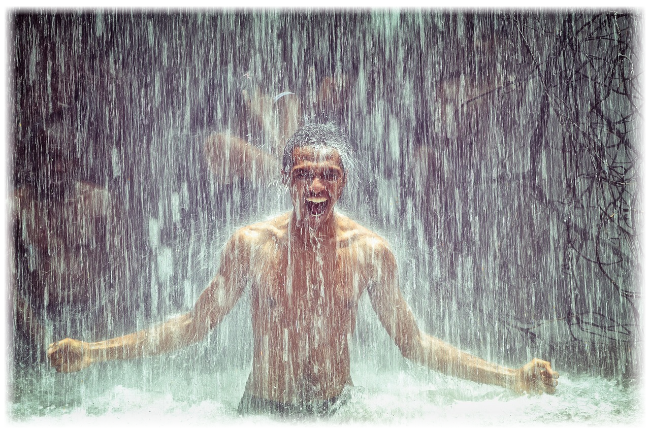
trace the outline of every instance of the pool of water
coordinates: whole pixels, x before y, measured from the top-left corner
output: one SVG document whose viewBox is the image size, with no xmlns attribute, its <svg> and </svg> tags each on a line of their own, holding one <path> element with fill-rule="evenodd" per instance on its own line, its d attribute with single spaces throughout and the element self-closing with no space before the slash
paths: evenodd
<svg viewBox="0 0 650 430">
<path fill-rule="evenodd" d="M 210 360 L 186 359 L 192 355 L 200 358 L 200 354 L 190 352 L 179 355 L 100 365 L 75 374 L 62 375 L 44 367 L 18 371 L 13 399 L 9 404 L 11 424 L 32 426 L 69 424 L 113 426 L 145 423 L 153 425 L 225 425 L 278 424 L 305 420 L 264 416 L 239 416 L 236 409 L 244 388 L 249 369 L 244 366 L 216 365 Z M 502 388 L 478 384 L 450 377 L 404 362 L 389 366 L 374 359 L 362 362 L 357 357 L 353 362 L 353 386 L 350 401 L 333 416 L 308 420 L 323 425 L 353 424 L 362 426 L 423 424 L 475 426 L 566 425 L 594 426 L 635 425 L 643 421 L 643 394 L 639 383 L 581 375 L 562 374 L 556 395 L 517 395 Z"/>
</svg>

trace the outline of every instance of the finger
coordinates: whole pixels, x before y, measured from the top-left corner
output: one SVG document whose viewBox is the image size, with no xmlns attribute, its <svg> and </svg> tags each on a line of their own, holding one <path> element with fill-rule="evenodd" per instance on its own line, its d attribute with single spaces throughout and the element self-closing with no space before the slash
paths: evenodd
<svg viewBox="0 0 650 430">
<path fill-rule="evenodd" d="M 62 364 L 60 361 L 55 361 L 57 362 L 52 362 L 51 365 L 59 374 L 61 372 Z"/>
<path fill-rule="evenodd" d="M 57 350 L 51 350 L 53 351 L 48 351 L 48 352 L 47 356 L 51 363 L 57 362 L 59 359 L 60 354 L 59 353 Z"/>
<path fill-rule="evenodd" d="M 544 390 L 547 394 L 554 394 L 556 392 L 556 388 L 553 386 L 546 386 L 545 385 Z"/>
<path fill-rule="evenodd" d="M 558 379 L 559 377 L 559 373 L 550 369 L 545 369 L 542 373 L 543 376 L 552 379 Z"/>
<path fill-rule="evenodd" d="M 552 379 L 557 379 L 559 376 L 559 374 L 551 369 L 544 369 L 540 371 L 540 374 L 543 376 L 541 377 Z"/>
<path fill-rule="evenodd" d="M 542 382 L 544 382 L 544 386 L 545 385 L 553 387 L 557 387 L 557 379 L 553 378 L 542 378 Z"/>
<path fill-rule="evenodd" d="M 555 381 L 548 382 L 544 381 L 543 388 L 546 393 L 551 394 L 555 393 L 557 384 L 557 382 Z"/>
<path fill-rule="evenodd" d="M 544 377 L 537 381 L 536 382 L 536 387 L 539 391 L 540 389 L 540 394 L 544 392 L 550 394 L 554 394 L 556 390 L 557 382 L 555 379 Z"/>
<path fill-rule="evenodd" d="M 56 367 L 60 367 L 64 361 L 62 355 L 60 354 L 55 354 L 50 358 L 50 362 L 52 366 Z"/>
<path fill-rule="evenodd" d="M 538 359 L 534 359 L 534 366 L 538 368 L 546 368 L 550 369 L 551 367 L 550 362 L 544 360 Z"/>
<path fill-rule="evenodd" d="M 553 370 L 550 362 L 538 359 L 536 359 L 535 362 L 535 366 L 538 368 L 542 369 L 542 373 L 545 373 L 554 377 L 554 378 L 558 378 L 559 377 L 559 373 Z"/>
<path fill-rule="evenodd" d="M 554 375 L 542 374 L 542 380 L 545 381 L 553 382 L 553 383 L 557 384 L 557 376 Z"/>
<path fill-rule="evenodd" d="M 66 358 L 68 357 L 62 357 L 61 359 L 57 361 L 55 368 L 56 368 L 57 372 L 62 373 L 70 373 L 71 371 L 71 366 L 70 361 Z"/>
<path fill-rule="evenodd" d="M 60 350 L 54 350 L 50 356 L 49 354 L 49 359 L 51 366 L 56 368 L 56 370 L 60 372 L 61 367 L 65 365 L 69 360 L 68 359 L 68 355 L 64 352 Z"/>
</svg>

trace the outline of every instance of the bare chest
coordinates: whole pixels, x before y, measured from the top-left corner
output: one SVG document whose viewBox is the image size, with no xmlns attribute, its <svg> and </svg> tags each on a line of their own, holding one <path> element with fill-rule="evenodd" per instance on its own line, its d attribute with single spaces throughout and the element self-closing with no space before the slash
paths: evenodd
<svg viewBox="0 0 650 430">
<path fill-rule="evenodd" d="M 252 290 L 252 302 L 255 327 L 269 331 L 281 330 L 290 333 L 308 334 L 318 332 L 341 333 L 353 330 L 358 302 L 363 290 L 364 283 L 360 268 L 351 257 L 348 250 L 333 249 L 329 252 L 314 253 L 306 252 L 289 253 L 285 250 L 277 249 L 260 258 Z"/>
</svg>

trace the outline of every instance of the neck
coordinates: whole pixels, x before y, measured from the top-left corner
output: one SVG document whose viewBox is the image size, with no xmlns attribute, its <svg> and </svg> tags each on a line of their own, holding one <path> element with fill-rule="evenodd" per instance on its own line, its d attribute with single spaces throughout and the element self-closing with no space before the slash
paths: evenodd
<svg viewBox="0 0 650 430">
<path fill-rule="evenodd" d="M 334 213 L 316 227 L 309 226 L 307 222 L 302 222 L 298 221 L 295 211 L 291 214 L 290 233 L 292 238 L 305 247 L 316 247 L 331 243 L 336 241 L 336 225 L 337 227 L 336 217 Z"/>
</svg>

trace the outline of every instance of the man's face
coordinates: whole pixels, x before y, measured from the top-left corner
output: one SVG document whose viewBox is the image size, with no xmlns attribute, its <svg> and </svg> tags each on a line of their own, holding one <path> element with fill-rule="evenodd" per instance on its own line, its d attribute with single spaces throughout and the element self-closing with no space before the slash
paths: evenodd
<svg viewBox="0 0 650 430">
<path fill-rule="evenodd" d="M 294 148 L 293 155 L 294 163 L 288 178 L 293 203 L 298 223 L 316 229 L 333 216 L 335 202 L 340 198 L 345 182 L 345 174 L 343 170 L 339 152 L 335 149 L 327 147 L 311 146 Z"/>
</svg>

